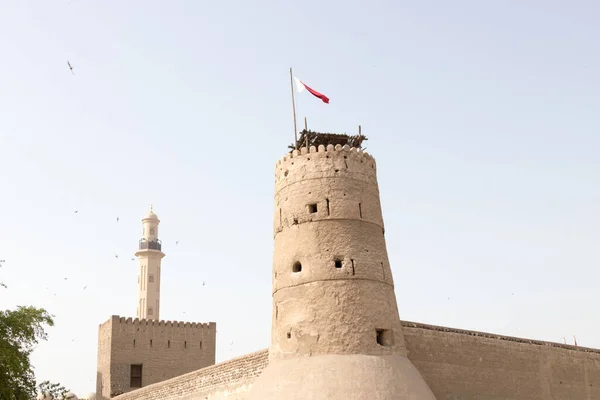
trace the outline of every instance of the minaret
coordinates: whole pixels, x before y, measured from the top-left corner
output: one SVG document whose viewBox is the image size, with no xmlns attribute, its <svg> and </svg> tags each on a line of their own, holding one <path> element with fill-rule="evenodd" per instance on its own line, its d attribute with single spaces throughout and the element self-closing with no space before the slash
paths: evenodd
<svg viewBox="0 0 600 400">
<path fill-rule="evenodd" d="M 410 399 L 417 400 L 435 400 L 434 395 L 418 371 L 408 358 L 395 295 L 393 278 L 387 254 L 375 161 L 371 156 L 347 145 L 330 145 L 292 151 L 276 164 L 275 186 L 272 331 L 268 365 L 251 388 L 249 399 L 258 400 L 342 399 L 347 400 L 371 399 L 388 400 Z"/>
<path fill-rule="evenodd" d="M 160 283 L 161 261 L 165 255 L 162 251 L 162 246 L 161 242 L 158 238 L 158 226 L 160 221 L 150 206 L 150 212 L 142 219 L 143 227 L 143 231 L 142 238 L 139 242 L 139 249 L 135 254 L 139 262 L 138 289 L 138 295 L 137 318 L 144 319 L 159 320 L 160 306 Z"/>
</svg>

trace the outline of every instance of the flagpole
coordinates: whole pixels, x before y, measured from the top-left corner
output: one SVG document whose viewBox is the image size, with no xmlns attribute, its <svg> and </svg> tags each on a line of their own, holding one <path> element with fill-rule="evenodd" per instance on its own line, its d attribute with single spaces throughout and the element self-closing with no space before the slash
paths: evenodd
<svg viewBox="0 0 600 400">
<path fill-rule="evenodd" d="M 309 145 L 308 134 L 307 119 L 308 118 L 304 117 L 304 128 L 305 132 L 306 146 L 307 151 L 308 151 Z"/>
<path fill-rule="evenodd" d="M 295 106 L 294 91 L 293 84 L 293 80 L 292 69 L 290 66 L 290 82 L 291 86 L 292 104 L 293 108 L 294 128 L 294 136 L 295 140 L 294 144 L 294 148 L 297 149 L 297 141 L 298 143 L 297 134 L 296 111 Z"/>
</svg>

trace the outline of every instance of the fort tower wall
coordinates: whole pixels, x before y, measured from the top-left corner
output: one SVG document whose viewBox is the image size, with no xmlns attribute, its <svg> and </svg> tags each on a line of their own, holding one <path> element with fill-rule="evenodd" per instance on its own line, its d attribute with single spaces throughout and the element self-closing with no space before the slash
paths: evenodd
<svg viewBox="0 0 600 400">
<path fill-rule="evenodd" d="M 275 187 L 272 330 L 269 367 L 263 372 L 250 392 L 249 399 L 354 399 L 377 398 L 382 400 L 404 398 L 435 399 L 416 368 L 408 360 L 397 307 L 392 274 L 387 255 L 375 160 L 361 150 L 339 145 L 321 146 L 292 151 L 276 164 Z"/>
</svg>

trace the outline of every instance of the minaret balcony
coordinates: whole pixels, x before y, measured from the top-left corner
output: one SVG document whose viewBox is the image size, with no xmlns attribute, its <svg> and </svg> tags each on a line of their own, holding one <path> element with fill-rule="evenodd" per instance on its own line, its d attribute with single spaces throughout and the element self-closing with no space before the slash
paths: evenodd
<svg viewBox="0 0 600 400">
<path fill-rule="evenodd" d="M 141 239 L 139 242 L 139 250 L 149 250 L 147 249 L 162 251 L 162 244 L 160 240 L 159 239 L 153 240 L 150 241 L 145 239 Z"/>
</svg>

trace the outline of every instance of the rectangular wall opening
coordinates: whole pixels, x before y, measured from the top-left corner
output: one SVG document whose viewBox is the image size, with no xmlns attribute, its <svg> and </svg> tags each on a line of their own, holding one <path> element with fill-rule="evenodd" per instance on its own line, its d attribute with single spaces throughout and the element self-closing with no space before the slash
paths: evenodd
<svg viewBox="0 0 600 400">
<path fill-rule="evenodd" d="M 315 203 L 313 204 L 309 204 L 308 207 L 309 213 L 316 213 L 317 211 L 317 204 Z"/>
<path fill-rule="evenodd" d="M 342 260 L 338 259 L 335 259 L 335 268 L 342 268 Z"/>
<path fill-rule="evenodd" d="M 382 346 L 389 347 L 393 345 L 393 334 L 392 330 L 386 329 L 376 329 L 376 340 L 378 344 Z"/>
<path fill-rule="evenodd" d="M 131 365 L 130 366 L 130 387 L 133 388 L 141 388 L 142 386 L 142 364 L 133 364 Z"/>
</svg>

